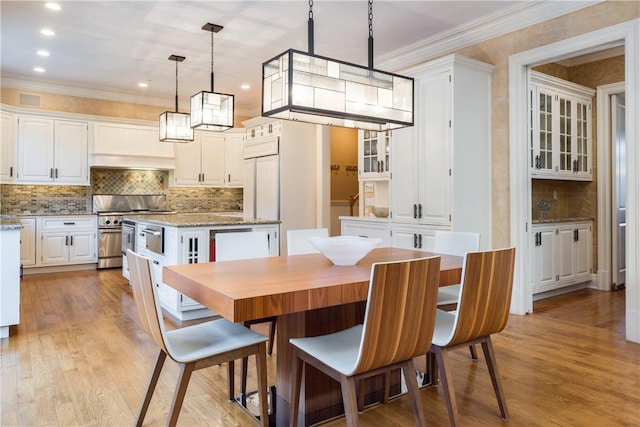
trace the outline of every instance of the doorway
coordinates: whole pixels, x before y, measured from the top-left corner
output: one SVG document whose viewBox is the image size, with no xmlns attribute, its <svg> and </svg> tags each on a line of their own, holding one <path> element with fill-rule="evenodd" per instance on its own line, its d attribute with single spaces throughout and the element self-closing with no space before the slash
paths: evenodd
<svg viewBox="0 0 640 427">
<path fill-rule="evenodd" d="M 638 141 L 640 133 L 640 123 L 629 120 L 640 112 L 640 54 L 637 35 L 640 30 L 640 19 L 627 22 L 513 55 L 509 58 L 510 136 L 510 231 L 511 241 L 518 249 L 516 276 L 513 290 L 512 313 L 525 314 L 533 310 L 532 286 L 531 257 L 530 229 L 531 223 L 531 193 L 528 160 L 527 131 L 528 127 L 527 92 L 531 66 L 623 45 L 625 46 L 626 106 L 627 127 L 625 152 L 626 156 L 627 198 L 627 225 L 626 260 L 637 260 L 640 256 L 638 231 L 640 219 L 640 210 L 637 204 L 640 194 L 638 174 L 640 161 L 638 154 Z M 627 286 L 632 292 L 626 292 L 626 339 L 640 343 L 640 298 L 632 298 L 640 289 L 640 270 L 636 262 L 626 262 Z"/>
</svg>

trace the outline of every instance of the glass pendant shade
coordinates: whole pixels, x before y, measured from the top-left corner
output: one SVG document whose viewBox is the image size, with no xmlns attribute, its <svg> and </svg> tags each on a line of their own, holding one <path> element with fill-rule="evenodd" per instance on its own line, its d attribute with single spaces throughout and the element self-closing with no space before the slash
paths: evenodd
<svg viewBox="0 0 640 427">
<path fill-rule="evenodd" d="M 191 119 L 190 114 L 170 111 L 166 111 L 160 115 L 159 127 L 160 135 L 160 141 L 167 142 L 186 143 L 194 140 L 194 135 L 193 130 L 191 127 Z"/>
<path fill-rule="evenodd" d="M 225 94 L 205 91 L 201 91 L 191 97 L 191 127 L 199 129 L 215 131 L 224 131 L 234 127 L 234 95 Z"/>
<path fill-rule="evenodd" d="M 414 88 L 414 79 L 291 49 L 263 64 L 263 92 L 262 115 L 275 118 L 300 121 L 318 124 L 381 131 L 413 126 L 414 116 L 413 100 Z"/>
</svg>

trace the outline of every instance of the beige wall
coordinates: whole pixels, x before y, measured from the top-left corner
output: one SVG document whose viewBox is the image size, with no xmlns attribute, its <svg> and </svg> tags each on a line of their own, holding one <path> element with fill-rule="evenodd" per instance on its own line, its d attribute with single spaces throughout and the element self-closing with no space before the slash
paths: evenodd
<svg viewBox="0 0 640 427">
<path fill-rule="evenodd" d="M 492 133 L 493 143 L 492 147 L 493 167 L 493 241 L 495 247 L 509 246 L 510 240 L 509 161 L 509 95 L 508 91 L 509 73 L 509 56 L 518 53 L 634 19 L 640 18 L 640 1 L 607 1 L 558 18 L 556 18 L 455 52 L 494 65 L 495 69 L 493 76 Z"/>
</svg>

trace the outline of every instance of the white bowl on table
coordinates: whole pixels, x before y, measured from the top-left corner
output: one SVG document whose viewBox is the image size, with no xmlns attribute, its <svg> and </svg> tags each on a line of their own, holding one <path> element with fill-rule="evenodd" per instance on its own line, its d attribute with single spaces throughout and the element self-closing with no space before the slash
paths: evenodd
<svg viewBox="0 0 640 427">
<path fill-rule="evenodd" d="M 310 238 L 308 241 L 335 265 L 340 266 L 353 266 L 364 257 L 383 241 L 377 238 L 369 238 L 354 236 L 321 237 L 315 236 Z"/>
</svg>

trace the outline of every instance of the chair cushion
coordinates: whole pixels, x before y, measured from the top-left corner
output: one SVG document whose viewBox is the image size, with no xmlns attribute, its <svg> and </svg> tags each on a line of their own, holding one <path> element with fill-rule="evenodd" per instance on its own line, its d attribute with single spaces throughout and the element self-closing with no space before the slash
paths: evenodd
<svg viewBox="0 0 640 427">
<path fill-rule="evenodd" d="M 355 369 L 360 347 L 363 327 L 363 325 L 358 325 L 351 328 L 332 334 L 314 337 L 304 338 L 296 338 L 290 339 L 290 343 L 296 347 L 317 359 L 339 372 L 345 375 L 350 375 Z"/>
<path fill-rule="evenodd" d="M 172 358 L 179 362 L 188 362 L 254 344 L 268 341 L 267 337 L 251 330 L 238 323 L 233 323 L 225 319 L 218 319 L 170 331 L 167 332 L 168 349 Z"/>
<path fill-rule="evenodd" d="M 449 312 L 437 309 L 436 312 L 436 319 L 433 337 L 432 340 L 432 344 L 439 346 L 445 346 L 450 342 L 454 329 L 456 317 L 455 312 Z"/>
<path fill-rule="evenodd" d="M 457 304 L 459 299 L 460 288 L 460 284 L 455 284 L 457 285 L 443 286 L 438 289 L 438 294 L 437 303 L 438 305 L 453 304 Z"/>
</svg>

